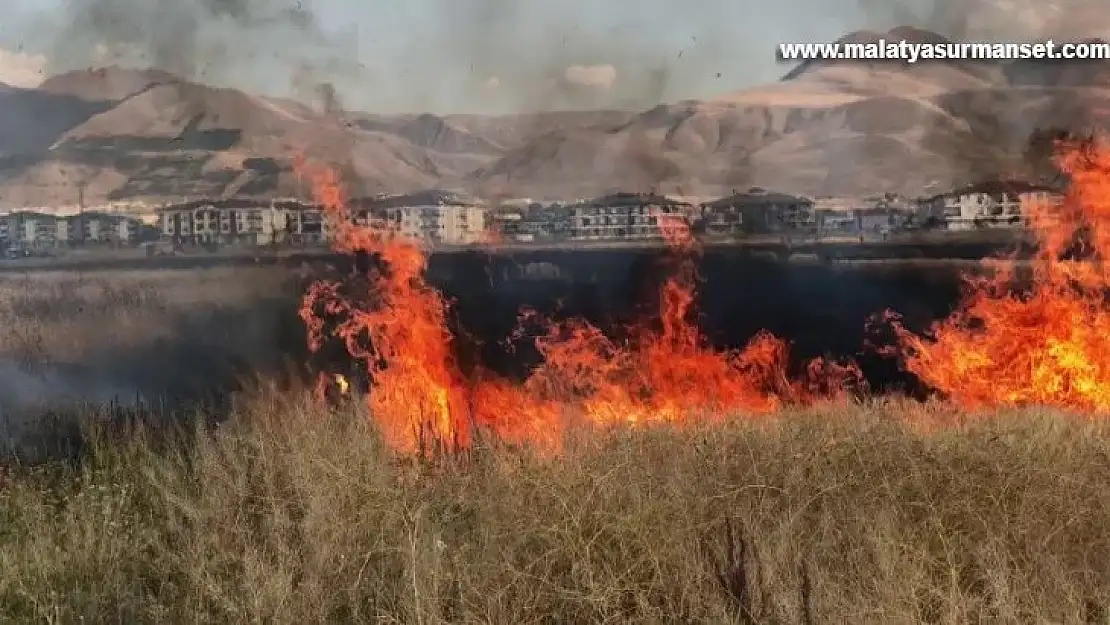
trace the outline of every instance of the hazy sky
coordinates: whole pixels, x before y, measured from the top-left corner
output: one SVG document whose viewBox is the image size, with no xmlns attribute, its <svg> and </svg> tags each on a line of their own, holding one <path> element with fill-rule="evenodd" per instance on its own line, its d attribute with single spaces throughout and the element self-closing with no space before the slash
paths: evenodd
<svg viewBox="0 0 1110 625">
<path fill-rule="evenodd" d="M 47 73 L 114 62 L 131 65 L 156 65 L 201 81 L 275 95 L 308 97 L 324 83 L 332 84 L 346 108 L 376 111 L 486 112 L 576 107 L 649 107 L 659 102 L 706 97 L 777 79 L 788 69 L 775 60 L 776 42 L 830 40 L 860 28 L 885 28 L 906 23 L 959 35 L 1004 35 L 1053 21 L 1077 8 L 1101 5 L 1093 0 L 717 0 L 243 0 L 5 0 L 0 23 L 0 68 L 35 61 L 9 54 L 43 55 Z"/>
</svg>

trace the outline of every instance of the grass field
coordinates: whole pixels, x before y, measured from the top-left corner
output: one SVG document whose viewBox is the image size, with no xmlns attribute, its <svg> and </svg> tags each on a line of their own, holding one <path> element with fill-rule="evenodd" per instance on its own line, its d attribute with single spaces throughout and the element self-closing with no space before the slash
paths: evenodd
<svg viewBox="0 0 1110 625">
<path fill-rule="evenodd" d="M 302 288 L 300 277 L 276 268 L 223 268 L 202 270 L 121 271 L 77 273 L 32 273 L 0 276 L 0 427 L 5 435 L 2 447 L 26 447 L 36 440 L 39 428 L 26 421 L 50 409 L 71 407 L 77 403 L 134 402 L 141 397 L 165 410 L 222 392 L 240 377 L 271 373 L 289 365 L 288 356 L 304 346 L 304 330 L 295 312 Z"/>
<path fill-rule="evenodd" d="M 151 345 L 174 348 L 186 343 L 203 342 L 203 348 L 222 347 L 222 352 L 233 352 L 261 342 L 256 340 L 274 329 L 274 321 L 286 312 L 275 306 L 267 315 L 267 306 L 278 301 L 295 306 L 300 291 L 295 278 L 277 268 L 220 268 L 203 270 L 144 270 L 78 273 L 52 272 L 0 275 L 0 322 L 5 330 L 0 336 L 0 359 L 33 368 L 76 365 L 96 361 L 97 368 L 130 352 L 149 349 Z"/>
<path fill-rule="evenodd" d="M 102 438 L 82 465 L 8 470 L 0 496 L 0 620 L 19 622 L 393 622 L 406 623 L 691 622 L 830 623 L 1105 622 L 1110 595 L 1110 435 L 1105 426 L 1047 414 L 996 414 L 952 425 L 943 409 L 884 404 L 783 415 L 774 421 L 752 422 L 741 418 L 724 428 L 580 433 L 559 460 L 544 460 L 510 449 L 487 449 L 439 462 L 402 461 L 383 449 L 363 414 L 324 414 L 296 396 L 261 393 L 243 404 L 234 422 L 172 443 L 134 431 Z"/>
<path fill-rule="evenodd" d="M 89 406 L 82 413 L 84 452 L 73 460 L 2 463 L 0 470 L 0 622 L 426 623 L 731 622 L 772 623 L 1110 623 L 1110 430 L 1103 422 L 1042 411 L 965 415 L 939 404 L 914 404 L 894 400 L 819 408 L 755 421 L 738 414 L 726 427 L 571 432 L 564 455 L 552 460 L 500 446 L 438 459 L 399 458 L 381 445 L 370 420 L 353 406 L 327 411 L 301 392 L 261 383 L 234 396 L 229 421 L 169 427 L 122 423 Z M 0 359 L 10 370 L 0 380 L 5 398 L 24 396 L 9 413 L 31 414 L 35 404 L 95 396 L 90 389 L 181 390 L 281 361 L 284 341 L 304 340 L 286 320 L 300 286 L 272 270 L 187 272 L 130 272 L 108 276 L 46 275 L 0 281 Z M 23 423 L 23 444 L 41 433 L 40 422 Z"/>
</svg>

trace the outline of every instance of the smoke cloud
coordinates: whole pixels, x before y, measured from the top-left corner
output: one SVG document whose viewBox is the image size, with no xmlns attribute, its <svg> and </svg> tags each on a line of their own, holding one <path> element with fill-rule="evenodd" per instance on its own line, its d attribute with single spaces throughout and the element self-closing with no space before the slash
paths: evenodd
<svg viewBox="0 0 1110 625">
<path fill-rule="evenodd" d="M 148 66 L 168 71 L 184 78 L 211 84 L 231 85 L 257 92 L 299 96 L 305 99 L 323 99 L 325 108 L 335 108 L 339 98 L 333 83 L 356 83 L 367 76 L 359 62 L 357 30 L 330 31 L 322 27 L 306 0 L 63 0 L 62 9 L 43 14 L 34 21 L 33 33 L 51 33 L 45 54 L 50 73 L 88 67 L 91 58 L 97 65 Z"/>
<path fill-rule="evenodd" d="M 64 371 L 60 369 L 46 369 L 32 372 L 11 361 L 0 360 L 0 413 L 32 407 L 71 405 L 76 402 L 105 403 L 111 401 L 134 401 L 138 396 L 138 391 L 134 388 L 110 381 L 89 371 Z"/>
<path fill-rule="evenodd" d="M 607 65 L 588 66 L 574 65 L 567 68 L 564 74 L 565 79 L 570 83 L 584 86 L 593 87 L 608 88 L 612 87 L 617 77 L 617 69 L 611 65 Z"/>
<path fill-rule="evenodd" d="M 18 87 L 35 87 L 43 81 L 48 59 L 43 55 L 34 55 L 0 49 L 0 83 Z"/>
<path fill-rule="evenodd" d="M 957 38 L 1024 39 L 1050 36 L 1065 38 L 1103 35 L 1110 31 L 1110 12 L 1100 0 L 788 0 L 772 3 L 749 0 L 646 0 L 642 2 L 569 0 L 562 3 L 522 3 L 511 0 L 413 0 L 404 4 L 349 0 L 60 0 L 62 8 L 45 10 L 21 31 L 48 42 L 44 51 L 51 72 L 112 63 L 153 66 L 199 81 L 315 101 L 326 109 L 346 108 L 384 112 L 527 112 L 546 109 L 602 108 L 647 109 L 661 102 L 710 97 L 779 78 L 786 70 L 775 60 L 775 44 L 785 41 L 825 41 L 859 29 L 883 30 L 905 24 Z"/>
<path fill-rule="evenodd" d="M 43 415 L 54 410 L 64 412 L 79 406 L 102 406 L 111 402 L 121 406 L 138 404 L 142 399 L 137 390 L 111 381 L 91 371 L 65 371 L 58 369 L 46 369 L 32 372 L 11 361 L 0 360 L 0 455 L 16 454 L 28 461 L 44 460 L 51 453 L 42 446 L 51 444 L 49 428 L 60 426 L 63 430 L 53 434 L 64 434 L 64 428 L 75 423 L 43 423 Z"/>
<path fill-rule="evenodd" d="M 896 25 L 902 24 L 935 31 L 951 38 L 985 40 L 1079 39 L 1106 35 L 1110 27 L 1110 10 L 1102 0 L 859 0 L 859 8 L 867 20 Z"/>
</svg>

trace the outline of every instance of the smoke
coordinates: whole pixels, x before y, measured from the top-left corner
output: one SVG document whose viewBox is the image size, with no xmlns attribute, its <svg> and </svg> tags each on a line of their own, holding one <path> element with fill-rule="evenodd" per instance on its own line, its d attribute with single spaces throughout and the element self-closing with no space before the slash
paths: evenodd
<svg viewBox="0 0 1110 625">
<path fill-rule="evenodd" d="M 47 63 L 46 57 L 42 55 L 34 55 L 0 49 L 0 83 L 18 87 L 34 87 L 42 82 Z"/>
<path fill-rule="evenodd" d="M 32 372 L 11 361 L 0 360 L 0 455 L 15 454 L 28 458 L 37 458 L 44 453 L 41 446 L 49 443 L 49 429 L 66 423 L 42 422 L 44 414 L 54 411 L 70 411 L 79 406 L 100 406 L 113 402 L 117 405 L 137 404 L 142 401 L 138 391 L 125 385 L 115 383 L 91 371 L 44 369 Z"/>
<path fill-rule="evenodd" d="M 546 8 L 505 0 L 431 1 L 439 18 L 428 38 L 417 41 L 400 56 L 400 74 L 416 75 L 435 63 L 441 72 L 463 77 L 448 84 L 404 85 L 419 90 L 414 97 L 439 103 L 442 108 L 460 110 L 480 108 L 526 112 L 556 109 L 614 108 L 630 110 L 649 108 L 713 75 L 724 61 L 715 42 L 725 41 L 727 28 L 704 18 L 711 12 L 701 3 L 652 2 L 652 7 L 641 14 L 641 5 L 614 3 L 599 9 L 597 4 Z M 438 49 L 425 49 L 428 39 L 436 40 Z M 496 88 L 490 89 L 489 77 L 496 77 Z M 616 25 L 607 23 L 617 15 L 621 18 Z M 667 20 L 654 19 L 665 14 Z M 744 27 L 733 24 L 734 31 Z"/>
<path fill-rule="evenodd" d="M 662 102 L 707 97 L 775 79 L 783 73 L 774 56 L 777 42 L 830 40 L 852 30 L 910 25 L 954 37 L 1031 38 L 1047 32 L 1087 31 L 1108 26 L 1107 11 L 1095 0 L 1033 2 L 1029 0 L 788 0 L 774 3 L 724 0 L 570 1 L 541 5 L 504 0 L 414 0 L 402 7 L 349 0 L 62 0 L 62 9 L 52 9 L 24 30 L 48 41 L 49 72 L 83 68 L 91 62 L 149 65 L 196 80 L 314 101 L 326 110 L 345 108 L 403 112 L 482 112 L 601 107 L 644 110 Z M 580 80 L 584 69 L 600 73 L 599 77 Z"/>
<path fill-rule="evenodd" d="M 785 0 L 769 3 L 752 0 L 611 0 L 607 2 L 567 0 L 563 3 L 523 3 L 512 0 L 415 0 L 399 5 L 351 0 L 164 0 L 62 0 L 64 8 L 42 15 L 42 27 L 30 30 L 48 41 L 49 71 L 81 67 L 91 60 L 153 66 L 202 82 L 234 86 L 250 92 L 298 97 L 330 115 L 355 110 L 389 113 L 526 113 L 555 110 L 618 109 L 637 112 L 691 98 L 706 99 L 778 79 L 786 70 L 775 58 L 776 44 L 786 41 L 829 41 L 856 29 L 881 30 L 905 24 L 953 38 L 992 39 L 1068 38 L 1104 34 L 1110 12 L 1097 0 Z M 628 145 L 654 173 L 670 171 L 655 135 L 649 132 Z M 1011 151 L 1031 129 L 1031 123 L 1002 109 L 995 113 L 1016 138 L 1003 148 Z M 533 128 L 513 127 L 509 142 L 549 130 L 549 118 Z M 840 163 L 853 163 L 859 150 L 893 149 L 889 142 L 877 147 L 867 144 L 831 158 Z M 954 130 L 944 121 L 926 140 L 947 143 Z M 964 168 L 963 148 L 952 147 L 953 170 Z M 762 148 L 767 137 L 752 135 L 751 152 Z M 735 161 L 736 179 L 746 179 L 744 162 Z M 747 130 L 730 127 L 721 132 L 737 138 Z M 933 123 L 925 110 L 917 123 Z"/>
<path fill-rule="evenodd" d="M 708 98 L 780 78 L 784 69 L 775 60 L 776 44 L 787 41 L 829 41 L 854 30 L 912 26 L 954 38 L 1025 39 L 1047 34 L 1092 36 L 1110 13 L 1096 0 L 1036 3 L 1031 0 L 790 0 L 774 2 L 707 0 L 585 3 L 573 0 L 554 6 L 498 0 L 414 0 L 432 23 L 414 32 L 408 44 L 373 66 L 384 82 L 375 98 L 396 110 L 437 110 L 467 112 L 602 108 L 645 110 L 658 104 L 692 98 Z M 569 74 L 604 66 L 613 68 L 605 88 L 583 89 L 582 80 L 568 80 Z M 489 88 L 490 77 L 496 77 L 497 88 Z"/>
<path fill-rule="evenodd" d="M 63 6 L 39 17 L 32 31 L 48 35 L 47 55 L 50 73 L 85 68 L 93 58 L 99 65 L 114 64 L 156 67 L 187 79 L 213 84 L 226 84 L 261 93 L 282 93 L 323 98 L 325 107 L 334 108 L 338 101 L 334 88 L 320 88 L 326 84 L 364 80 L 366 72 L 358 62 L 358 32 L 354 29 L 331 33 L 319 23 L 308 0 L 64 0 Z"/>
<path fill-rule="evenodd" d="M 1066 90 L 1041 92 L 1039 102 L 1017 91 L 994 98 L 949 97 L 949 108 L 969 124 L 979 143 L 996 148 L 996 155 L 982 155 L 977 162 L 969 162 L 969 155 L 954 147 L 949 157 L 954 168 L 983 170 L 966 176 L 965 180 L 1016 176 L 1042 181 L 1053 178 L 1048 172 L 1052 167 L 1039 167 L 1022 159 L 1038 136 L 1050 129 L 1081 130 L 1099 116 L 1101 98 Z M 1110 38 L 1110 8 L 1101 0 L 980 0 L 976 2 L 958 2 L 954 0 L 934 0 L 932 12 L 922 17 L 925 24 L 947 35 L 963 39 L 1001 41 L 1075 41 L 1099 37 Z M 1052 86 L 1084 86 L 1098 85 L 1101 62 L 1040 63 L 1018 62 L 1010 68 L 1009 78 L 1013 83 Z M 898 7 L 896 2 L 882 7 Z"/>
<path fill-rule="evenodd" d="M 610 64 L 591 66 L 572 65 L 565 70 L 564 77 L 569 83 L 590 87 L 598 87 L 607 89 L 612 87 L 617 77 L 617 69 Z"/>
<path fill-rule="evenodd" d="M 116 400 L 123 401 L 134 400 L 137 396 L 137 390 L 127 385 L 116 383 L 92 372 L 80 370 L 44 369 L 32 372 L 11 361 L 0 360 L 0 409 L 19 409 L 35 406 L 64 405 L 79 402 L 105 403 Z"/>
<path fill-rule="evenodd" d="M 292 76 L 291 84 L 294 97 L 302 101 L 315 103 L 324 115 L 341 115 L 345 110 L 341 96 L 335 84 L 329 81 L 320 81 L 312 66 L 305 64 L 300 64 L 295 70 Z"/>
<path fill-rule="evenodd" d="M 1105 35 L 1110 28 L 1110 11 L 1102 0 L 858 0 L 859 9 L 868 22 L 892 25 L 907 25 L 935 31 L 950 38 L 1001 41 L 1007 40 L 1078 39 Z"/>
</svg>

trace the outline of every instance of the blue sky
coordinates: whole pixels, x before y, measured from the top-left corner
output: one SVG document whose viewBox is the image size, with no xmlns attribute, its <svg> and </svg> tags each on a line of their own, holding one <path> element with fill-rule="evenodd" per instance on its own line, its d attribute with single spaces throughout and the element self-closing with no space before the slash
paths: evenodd
<svg viewBox="0 0 1110 625">
<path fill-rule="evenodd" d="M 201 0 L 4 0 L 4 18 L 0 23 L 0 47 L 47 55 L 54 71 L 96 64 L 96 45 L 130 38 L 130 45 L 114 51 L 125 64 L 149 65 L 153 54 L 200 80 L 276 95 L 302 94 L 315 83 L 333 83 L 347 107 L 375 111 L 490 112 L 583 106 L 649 107 L 660 101 L 707 97 L 774 80 L 787 70 L 774 59 L 776 42 L 830 40 L 857 28 L 886 28 L 905 21 L 928 21 L 935 0 L 783 0 L 764 2 L 737 0 L 363 0 L 303 0 L 317 19 L 320 41 L 279 22 L 245 27 L 215 20 L 198 9 Z M 617 71 L 612 84 L 566 90 L 557 86 L 567 67 L 610 65 Z M 115 11 L 104 28 L 130 20 L 121 36 L 88 26 L 92 19 L 77 20 L 64 7 L 107 7 Z M 183 29 L 172 22 L 185 14 L 194 16 L 199 52 L 180 54 L 158 32 L 179 36 Z M 246 0 L 262 6 L 291 5 L 297 0 Z"/>
</svg>

